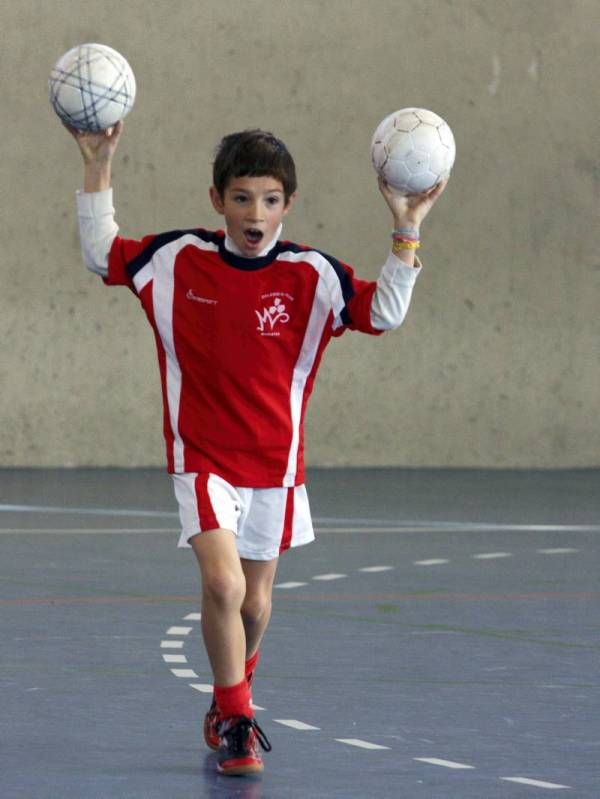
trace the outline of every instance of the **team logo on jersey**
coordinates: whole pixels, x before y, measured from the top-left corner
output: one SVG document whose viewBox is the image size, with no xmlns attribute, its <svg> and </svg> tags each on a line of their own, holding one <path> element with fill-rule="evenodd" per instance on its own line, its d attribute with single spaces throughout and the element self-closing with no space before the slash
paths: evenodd
<svg viewBox="0 0 600 799">
<path fill-rule="evenodd" d="M 293 297 L 288 294 L 279 294 L 273 293 L 264 295 L 261 298 L 265 304 L 262 311 L 255 310 L 258 321 L 258 325 L 257 330 L 264 336 L 279 336 L 280 332 L 275 328 L 290 321 L 290 317 L 286 305 L 286 299 L 293 302 Z"/>
</svg>

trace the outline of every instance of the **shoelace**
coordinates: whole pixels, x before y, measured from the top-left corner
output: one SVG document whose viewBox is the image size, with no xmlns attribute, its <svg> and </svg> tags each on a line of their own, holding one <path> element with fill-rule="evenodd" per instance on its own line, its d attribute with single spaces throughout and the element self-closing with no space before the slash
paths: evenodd
<svg viewBox="0 0 600 799">
<path fill-rule="evenodd" d="M 255 718 L 250 719 L 244 716 L 226 733 L 234 739 L 237 746 L 243 737 L 247 734 L 248 730 L 252 729 L 262 749 L 267 752 L 271 751 L 272 747 L 264 732 L 257 723 Z"/>
<path fill-rule="evenodd" d="M 256 735 L 258 741 L 263 750 L 268 752 L 272 750 L 272 747 L 269 741 L 264 732 L 260 727 L 254 718 L 250 720 L 250 725 L 254 731 Z"/>
</svg>

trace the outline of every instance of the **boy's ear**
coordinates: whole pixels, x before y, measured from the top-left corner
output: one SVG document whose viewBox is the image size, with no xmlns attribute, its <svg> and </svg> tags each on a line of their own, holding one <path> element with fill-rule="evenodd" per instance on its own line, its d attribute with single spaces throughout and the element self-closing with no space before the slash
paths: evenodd
<svg viewBox="0 0 600 799">
<path fill-rule="evenodd" d="M 217 213 L 223 215 L 224 213 L 224 206 L 223 199 L 219 193 L 215 186 L 211 186 L 209 190 L 209 195 L 213 206 Z"/>
<path fill-rule="evenodd" d="M 288 199 L 286 204 L 284 208 L 284 215 L 286 215 L 291 209 L 295 201 L 297 196 L 297 192 L 294 192 Z"/>
</svg>

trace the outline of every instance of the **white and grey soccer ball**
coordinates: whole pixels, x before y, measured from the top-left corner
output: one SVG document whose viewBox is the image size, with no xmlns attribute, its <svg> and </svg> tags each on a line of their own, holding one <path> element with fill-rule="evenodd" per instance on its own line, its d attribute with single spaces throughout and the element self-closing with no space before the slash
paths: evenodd
<svg viewBox="0 0 600 799">
<path fill-rule="evenodd" d="M 52 69 L 49 81 L 49 91 L 50 101 L 56 113 L 67 125 L 83 131 L 98 132 L 111 127 L 126 116 L 133 107 L 136 93 L 136 83 L 134 74 L 127 60 L 117 51 L 105 45 L 96 43 L 85 43 L 72 48 L 61 57 Z"/>
<path fill-rule="evenodd" d="M 390 187 L 400 194 L 409 195 L 427 191 L 449 176 L 455 160 L 456 148 L 452 130 L 446 121 L 430 110 L 418 108 L 405 108 L 388 115 L 376 128 L 371 144 L 371 155 L 373 166 L 377 173 L 383 176 Z"/>
</svg>

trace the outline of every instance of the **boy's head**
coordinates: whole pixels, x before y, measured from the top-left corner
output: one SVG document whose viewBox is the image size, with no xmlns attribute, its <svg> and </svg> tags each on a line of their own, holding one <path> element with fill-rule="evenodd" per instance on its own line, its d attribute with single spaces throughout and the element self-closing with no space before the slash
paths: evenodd
<svg viewBox="0 0 600 799">
<path fill-rule="evenodd" d="M 284 192 L 285 203 L 287 204 L 297 188 L 295 165 L 291 155 L 283 142 L 270 133 L 259 129 L 253 129 L 230 134 L 224 137 L 218 145 L 213 166 L 213 184 L 220 197 L 224 197 L 226 187 L 233 178 L 244 177 L 257 177 L 268 176 L 280 181 Z"/>
<path fill-rule="evenodd" d="M 213 171 L 213 185 L 210 189 L 210 196 L 213 206 L 218 213 L 224 216 L 229 237 L 244 257 L 257 257 L 279 234 L 281 223 L 293 204 L 295 197 L 296 179 L 294 162 L 285 145 L 271 134 L 260 130 L 250 130 L 228 135 L 218 145 Z"/>
</svg>

